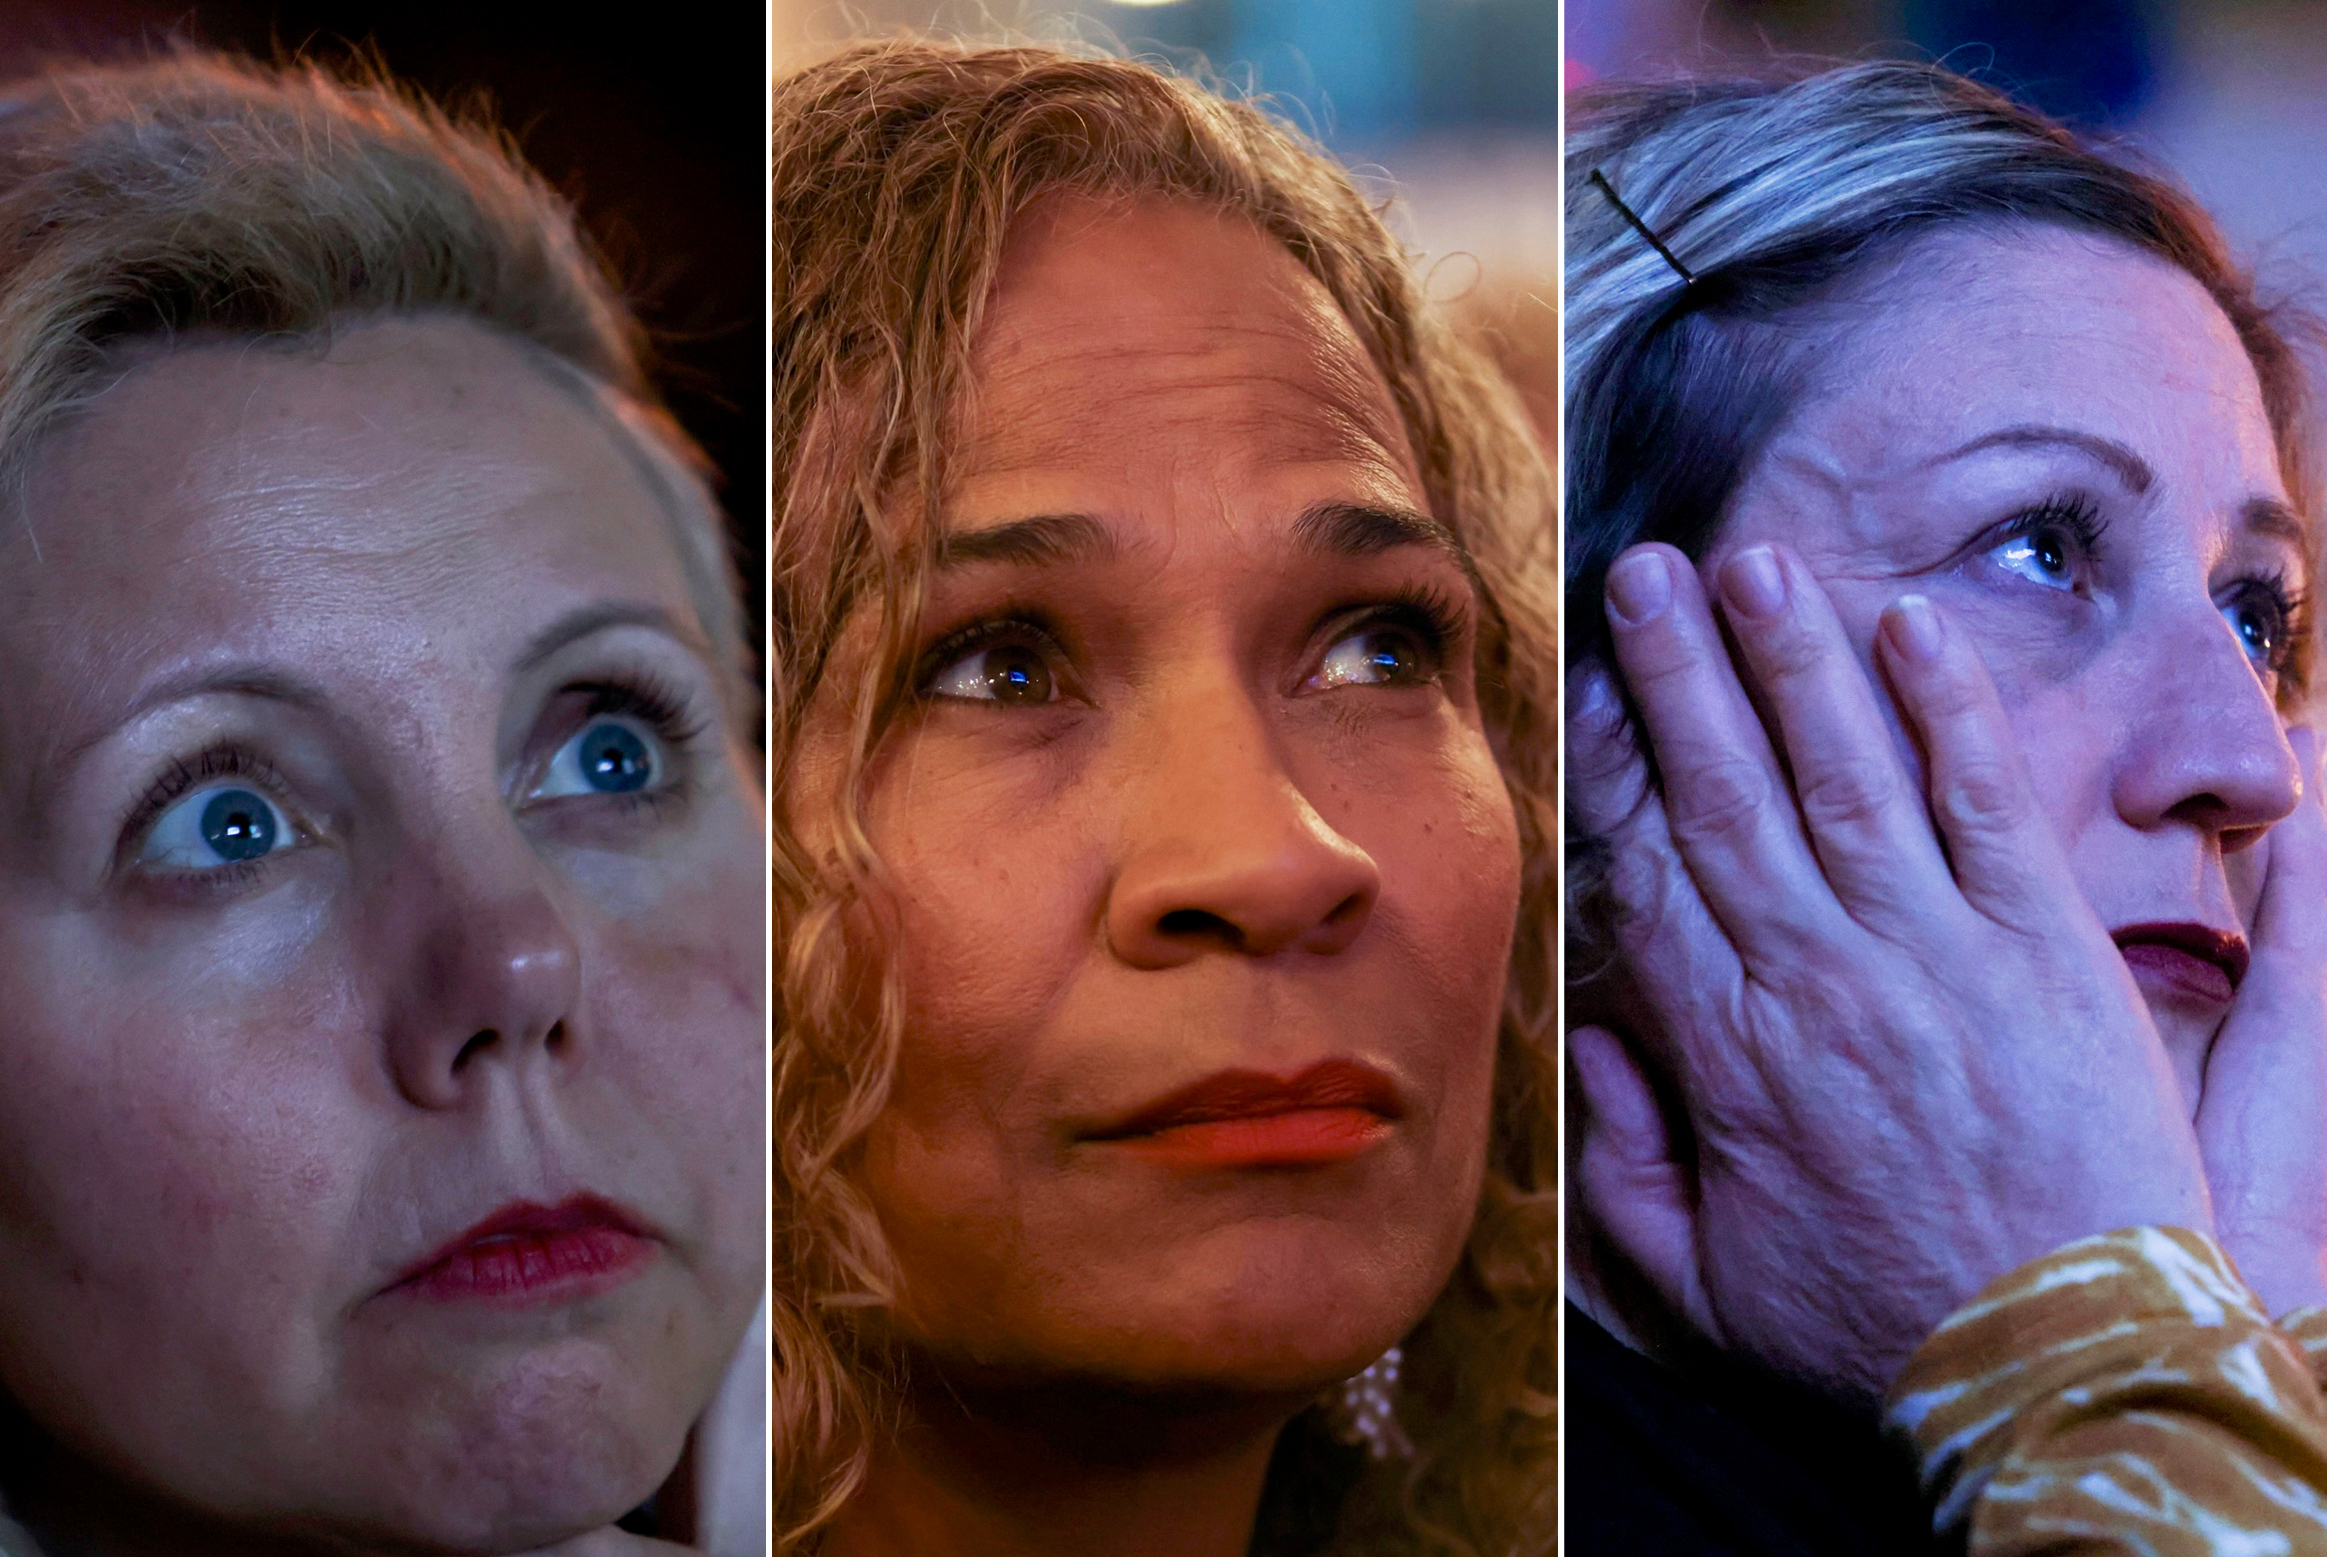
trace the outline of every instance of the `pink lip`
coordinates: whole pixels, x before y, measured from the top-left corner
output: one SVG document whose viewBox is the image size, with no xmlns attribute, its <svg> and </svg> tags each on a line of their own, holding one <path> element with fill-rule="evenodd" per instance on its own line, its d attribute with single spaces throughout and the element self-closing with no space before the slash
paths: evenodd
<svg viewBox="0 0 2327 1557">
<path fill-rule="evenodd" d="M 1087 1138 L 1169 1166 L 1202 1169 L 1318 1167 L 1355 1159 L 1383 1141 L 1405 1110 L 1395 1084 L 1383 1073 L 1352 1060 L 1326 1060 L 1286 1079 L 1243 1069 L 1221 1072 L 1174 1092 Z"/>
<path fill-rule="evenodd" d="M 523 1306 L 574 1299 L 615 1288 L 641 1271 L 656 1253 L 659 1240 L 638 1218 L 601 1197 L 582 1193 L 551 1207 L 517 1201 L 484 1219 L 403 1271 L 388 1289 L 435 1302 L 482 1302 L 500 1306 Z"/>
<path fill-rule="evenodd" d="M 2115 930 L 2112 935 L 2125 961 L 2138 978 L 2164 985 L 2168 990 L 2205 1003 L 2227 1005 L 2246 974 L 2250 953 L 2244 937 L 2195 923 L 2138 923 Z"/>
</svg>

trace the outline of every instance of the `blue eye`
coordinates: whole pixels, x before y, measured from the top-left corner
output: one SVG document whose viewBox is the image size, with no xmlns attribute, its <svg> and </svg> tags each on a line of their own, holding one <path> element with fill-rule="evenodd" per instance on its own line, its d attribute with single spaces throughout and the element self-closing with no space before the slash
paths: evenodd
<svg viewBox="0 0 2327 1557">
<path fill-rule="evenodd" d="M 2251 661 L 2267 669 L 2276 669 L 2284 630 L 2284 613 L 2270 605 L 2257 604 L 2254 600 L 2239 600 L 2221 606 L 2220 611 Z"/>
<path fill-rule="evenodd" d="M 555 753 L 531 799 L 583 795 L 623 795 L 668 787 L 668 767 L 660 738 L 634 719 L 603 714 L 591 720 Z"/>
<path fill-rule="evenodd" d="M 2076 584 L 2074 564 L 2076 552 L 2073 538 L 2061 528 L 2047 526 L 2014 538 L 1993 549 L 1989 555 L 2004 569 L 2043 587 L 2059 590 L 2073 590 Z"/>
<path fill-rule="evenodd" d="M 295 833 L 277 805 L 255 790 L 241 785 L 213 785 L 196 790 L 173 803 L 156 820 L 139 855 L 141 863 L 177 870 L 206 871 L 259 860 L 291 844 Z"/>
</svg>

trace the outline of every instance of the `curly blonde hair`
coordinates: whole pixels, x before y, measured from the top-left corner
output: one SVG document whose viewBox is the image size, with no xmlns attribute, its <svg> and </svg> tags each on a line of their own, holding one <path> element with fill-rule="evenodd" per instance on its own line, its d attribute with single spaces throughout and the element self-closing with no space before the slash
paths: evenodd
<svg viewBox="0 0 2327 1557">
<path fill-rule="evenodd" d="M 1335 298 L 1389 387 L 1418 460 L 1428 502 L 1474 558 L 1485 610 L 1477 664 L 1486 723 L 1519 818 L 1523 896 L 1500 1027 L 1493 1149 L 1466 1254 L 1435 1305 L 1403 1343 L 1402 1424 L 1416 1452 L 1357 1468 L 1331 1453 L 1321 1407 L 1298 1418 L 1279 1447 L 1262 1535 L 1288 1522 L 1317 1531 L 1285 1542 L 1329 1551 L 1491 1557 L 1549 1548 L 1557 1290 L 1554 1004 L 1556 595 L 1550 475 L 1514 399 L 1489 366 L 1428 314 L 1407 257 L 1354 184 L 1321 150 L 1258 110 L 1142 63 L 1036 47 L 983 48 L 906 38 L 855 47 L 778 82 L 774 102 L 773 646 L 771 656 L 776 948 L 774 1424 L 778 1551 L 803 1546 L 857 1489 L 890 1392 L 851 1320 L 893 1293 L 893 1274 L 874 1211 L 849 1178 L 852 1153 L 882 1109 L 904 1031 L 901 994 L 880 944 L 886 924 L 879 863 L 860 819 L 867 771 L 902 698 L 945 477 L 947 422 L 1012 221 L 1046 195 L 1181 200 L 1245 218 L 1286 248 Z M 813 804 L 786 788 L 813 706 L 818 730 L 846 728 L 845 755 Z"/>
</svg>

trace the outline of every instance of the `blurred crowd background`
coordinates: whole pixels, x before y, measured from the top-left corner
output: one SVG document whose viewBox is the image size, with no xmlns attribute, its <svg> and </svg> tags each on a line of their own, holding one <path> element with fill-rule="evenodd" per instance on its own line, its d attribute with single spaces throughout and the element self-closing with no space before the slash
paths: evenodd
<svg viewBox="0 0 2327 1557">
<path fill-rule="evenodd" d="M 1280 113 L 1311 133 L 1393 204 L 1391 222 L 1426 265 L 1432 295 L 1497 351 L 1548 428 L 1556 394 L 1556 325 L 1553 317 L 1560 204 L 1557 97 L 1561 66 L 1558 0 L 1094 0 L 1047 5 L 1028 0 L 772 0 L 778 70 L 847 41 L 915 27 L 978 38 L 1080 41 L 1161 59 L 1272 99 Z"/>
<path fill-rule="evenodd" d="M 2319 306 L 2327 302 L 2327 5 L 2317 0 L 1568 0 L 1565 73 L 1569 83 L 1674 70 L 1716 70 L 1796 55 L 1853 58 L 1900 54 L 1943 59 L 2176 173 L 2219 218 L 2270 291 Z"/>
</svg>

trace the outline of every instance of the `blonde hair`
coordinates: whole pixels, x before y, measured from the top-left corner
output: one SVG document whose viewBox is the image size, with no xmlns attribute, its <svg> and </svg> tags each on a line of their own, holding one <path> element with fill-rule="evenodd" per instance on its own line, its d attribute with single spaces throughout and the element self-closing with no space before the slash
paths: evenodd
<svg viewBox="0 0 2327 1557">
<path fill-rule="evenodd" d="M 125 345 L 206 333 L 310 343 L 368 315 L 446 314 L 509 337 L 601 416 L 671 517 L 693 602 L 737 689 L 747 660 L 737 584 L 703 457 L 659 404 L 648 376 L 645 336 L 569 208 L 489 126 L 455 119 L 365 67 L 341 76 L 313 62 L 274 67 L 188 49 L 146 63 L 59 69 L 0 96 L 0 453 L 0 493 L 13 498 L 38 441 L 122 371 Z"/>
<path fill-rule="evenodd" d="M 1316 1411 L 1297 1421 L 1278 1453 L 1275 1507 L 1321 1502 L 1336 1552 L 1492 1554 L 1549 1547 L 1557 1290 L 1553 1020 L 1555 615 L 1549 475 L 1511 396 L 1493 373 L 1428 315 L 1405 255 L 1353 184 L 1322 152 L 1260 112 L 1140 63 L 1036 48 L 981 49 L 902 39 L 857 47 L 778 83 L 774 104 L 775 383 L 772 667 L 778 1040 L 775 1087 L 775 1452 L 778 1549 L 806 1541 L 856 1489 L 884 1409 L 884 1382 L 848 1319 L 892 1292 L 892 1272 L 873 1210 L 848 1179 L 849 1156 L 882 1107 L 903 1033 L 900 994 L 877 932 L 886 924 L 878 863 L 860 817 L 866 771 L 901 697 L 943 485 L 947 422 L 1011 224 L 1036 200 L 1059 193 L 1184 200 L 1244 217 L 1291 253 L 1333 295 L 1389 387 L 1417 456 L 1431 511 L 1457 533 L 1475 562 L 1486 613 L 1478 663 L 1486 721 L 1519 817 L 1524 864 L 1522 905 L 1500 1029 L 1493 1152 L 1466 1255 L 1438 1302 L 1404 1343 L 1403 1426 L 1417 1450 L 1411 1459 L 1368 1462 L 1349 1491 L 1301 1468 L 1303 1443 L 1329 1460 Z M 848 753 L 825 814 L 803 817 L 784 780 L 814 708 L 818 728 L 845 727 Z M 873 648 L 861 666 L 836 651 L 868 627 Z"/>
</svg>

